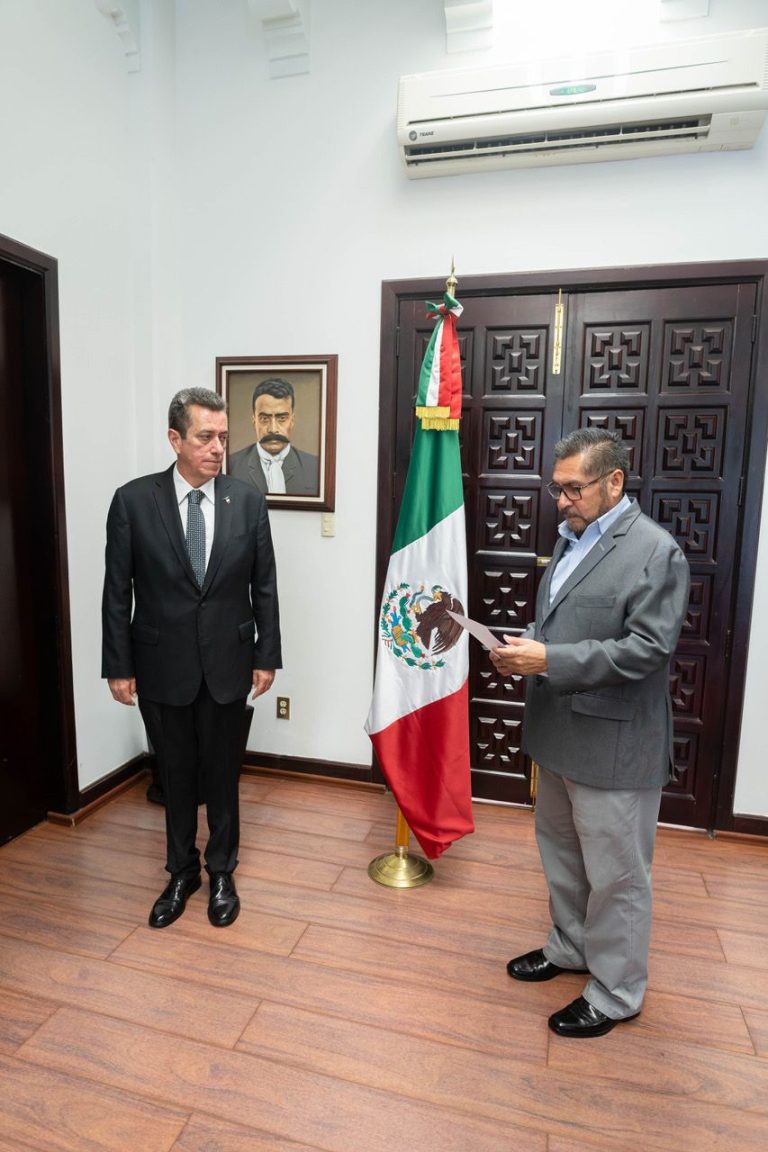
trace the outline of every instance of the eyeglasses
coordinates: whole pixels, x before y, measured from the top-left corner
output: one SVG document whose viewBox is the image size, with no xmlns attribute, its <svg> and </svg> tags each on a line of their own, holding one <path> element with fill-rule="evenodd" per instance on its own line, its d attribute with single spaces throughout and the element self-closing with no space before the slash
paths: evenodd
<svg viewBox="0 0 768 1152">
<path fill-rule="evenodd" d="M 562 485 L 552 482 L 545 486 L 549 494 L 554 500 L 558 500 L 563 493 L 568 499 L 575 502 L 580 500 L 584 490 L 590 487 L 611 473 L 607 472 L 584 484 L 570 484 Z"/>
</svg>

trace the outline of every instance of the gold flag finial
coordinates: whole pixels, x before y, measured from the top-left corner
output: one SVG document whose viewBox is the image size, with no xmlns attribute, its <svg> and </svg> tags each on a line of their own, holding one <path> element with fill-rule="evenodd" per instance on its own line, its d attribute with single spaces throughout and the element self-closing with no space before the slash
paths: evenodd
<svg viewBox="0 0 768 1152">
<path fill-rule="evenodd" d="M 449 277 L 446 282 L 446 289 L 450 295 L 455 297 L 455 293 L 458 283 L 457 279 L 455 276 L 455 262 L 452 256 L 451 272 Z"/>
</svg>

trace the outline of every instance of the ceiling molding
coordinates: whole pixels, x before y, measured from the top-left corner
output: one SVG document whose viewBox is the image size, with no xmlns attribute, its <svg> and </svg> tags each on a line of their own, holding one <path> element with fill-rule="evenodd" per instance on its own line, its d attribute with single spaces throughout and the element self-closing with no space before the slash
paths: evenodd
<svg viewBox="0 0 768 1152">
<path fill-rule="evenodd" d="M 137 72 L 141 69 L 139 23 L 139 12 L 136 0 L 94 0 L 97 9 L 108 19 L 112 22 L 116 32 L 122 43 L 126 59 L 127 68 L 129 72 Z"/>
<path fill-rule="evenodd" d="M 486 49 L 493 46 L 493 27 L 494 23 L 493 0 L 443 0 L 446 28 L 446 52 L 451 53 Z"/>
<path fill-rule="evenodd" d="M 307 73 L 310 69 L 309 46 L 309 14 L 310 0 L 248 0 L 249 9 L 261 23 L 268 60 L 270 78 L 276 78 Z"/>
</svg>

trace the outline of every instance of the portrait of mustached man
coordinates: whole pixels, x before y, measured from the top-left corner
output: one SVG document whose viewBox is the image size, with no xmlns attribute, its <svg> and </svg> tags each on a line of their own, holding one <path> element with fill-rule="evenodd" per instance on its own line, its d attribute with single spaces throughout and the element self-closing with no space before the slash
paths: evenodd
<svg viewBox="0 0 768 1152">
<path fill-rule="evenodd" d="M 254 484 L 262 493 L 311 496 L 319 494 L 319 457 L 294 447 L 291 441 L 296 419 L 296 400 L 294 387 L 289 381 L 274 378 L 262 381 L 254 389 L 252 399 L 252 420 L 256 438 L 255 443 L 232 454 L 229 463 L 229 473 L 236 478 Z"/>
</svg>

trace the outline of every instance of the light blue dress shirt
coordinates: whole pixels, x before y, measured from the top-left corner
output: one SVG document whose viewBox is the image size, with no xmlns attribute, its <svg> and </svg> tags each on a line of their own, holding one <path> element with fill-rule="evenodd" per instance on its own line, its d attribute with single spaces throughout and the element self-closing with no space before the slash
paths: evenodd
<svg viewBox="0 0 768 1152">
<path fill-rule="evenodd" d="M 559 534 L 569 541 L 569 547 L 565 550 L 552 575 L 549 592 L 549 602 L 550 606 L 560 588 L 615 520 L 630 507 L 630 498 L 625 494 L 616 506 L 588 525 L 581 536 L 577 537 L 565 520 L 558 527 Z"/>
</svg>

